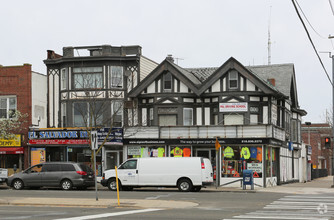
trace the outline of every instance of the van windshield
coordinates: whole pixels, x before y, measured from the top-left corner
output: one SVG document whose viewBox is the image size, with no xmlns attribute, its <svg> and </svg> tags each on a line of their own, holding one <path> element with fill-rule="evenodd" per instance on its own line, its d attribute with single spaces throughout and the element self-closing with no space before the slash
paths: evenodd
<svg viewBox="0 0 334 220">
<path fill-rule="evenodd" d="M 136 169 L 137 165 L 137 160 L 130 160 L 128 161 L 127 161 L 121 165 L 118 169 Z"/>
</svg>

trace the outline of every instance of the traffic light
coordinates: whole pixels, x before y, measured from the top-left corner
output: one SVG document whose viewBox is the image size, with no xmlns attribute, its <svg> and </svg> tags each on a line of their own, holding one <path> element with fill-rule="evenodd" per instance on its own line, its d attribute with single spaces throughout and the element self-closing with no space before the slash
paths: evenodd
<svg viewBox="0 0 334 220">
<path fill-rule="evenodd" d="M 330 141 L 331 143 L 330 137 L 325 137 L 325 148 L 330 148 L 331 147 L 330 144 L 331 146 Z"/>
</svg>

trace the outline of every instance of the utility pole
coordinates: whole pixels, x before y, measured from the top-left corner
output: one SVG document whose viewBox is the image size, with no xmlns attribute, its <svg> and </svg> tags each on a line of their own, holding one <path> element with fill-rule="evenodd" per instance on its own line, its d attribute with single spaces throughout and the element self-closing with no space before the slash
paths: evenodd
<svg viewBox="0 0 334 220">
<path fill-rule="evenodd" d="M 329 53 L 329 56 L 332 60 L 332 81 L 330 81 L 330 82 L 332 86 L 332 121 L 331 125 L 332 131 L 332 136 L 331 138 L 333 141 L 334 137 L 334 55 L 331 55 L 331 53 Z M 332 150 L 331 168 L 331 173 L 333 177 L 333 183 L 331 187 L 334 188 L 334 172 L 333 174 L 334 168 L 334 144 L 331 145 L 333 145 Z M 334 36 L 329 35 L 328 39 L 329 38 L 330 39 L 334 38 Z M 331 143 L 333 142 L 332 140 Z"/>
</svg>

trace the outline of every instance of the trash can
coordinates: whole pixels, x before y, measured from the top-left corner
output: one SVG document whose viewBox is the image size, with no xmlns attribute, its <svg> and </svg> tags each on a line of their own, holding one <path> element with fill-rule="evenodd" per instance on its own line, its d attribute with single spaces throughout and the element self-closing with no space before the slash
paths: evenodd
<svg viewBox="0 0 334 220">
<path fill-rule="evenodd" d="M 250 185 L 251 186 L 251 190 L 254 190 L 254 185 L 253 170 L 243 170 L 243 190 L 247 189 L 246 188 L 246 185 Z"/>
</svg>

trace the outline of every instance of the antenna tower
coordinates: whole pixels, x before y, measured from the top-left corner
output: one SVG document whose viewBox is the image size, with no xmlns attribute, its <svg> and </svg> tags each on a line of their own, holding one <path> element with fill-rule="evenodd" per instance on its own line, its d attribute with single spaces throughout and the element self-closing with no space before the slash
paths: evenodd
<svg viewBox="0 0 334 220">
<path fill-rule="evenodd" d="M 271 7 L 273 6 L 270 6 L 269 20 L 268 25 L 268 65 L 271 65 L 271 44 L 270 31 L 271 15 Z"/>
</svg>

